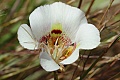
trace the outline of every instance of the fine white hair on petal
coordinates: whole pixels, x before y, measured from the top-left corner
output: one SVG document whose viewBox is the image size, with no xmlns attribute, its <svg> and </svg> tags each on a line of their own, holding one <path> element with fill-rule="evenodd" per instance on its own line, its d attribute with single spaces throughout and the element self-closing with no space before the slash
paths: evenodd
<svg viewBox="0 0 120 80">
<path fill-rule="evenodd" d="M 99 31 L 94 25 L 90 24 L 84 24 L 80 25 L 80 26 L 75 39 L 76 43 L 79 44 L 79 49 L 92 49 L 97 47 L 100 43 L 100 32 Z"/>
<path fill-rule="evenodd" d="M 64 31 L 66 35 L 67 34 L 68 38 L 69 37 L 73 42 L 75 38 L 74 36 L 75 36 L 80 24 L 87 23 L 86 16 L 85 18 L 84 12 L 83 12 L 79 9 L 75 7 L 72 7 L 63 3 L 59 2 L 56 2 L 50 5 L 45 5 L 37 8 L 31 13 L 29 18 L 32 31 L 33 31 L 33 33 L 38 40 L 43 36 L 50 32 L 51 26 L 54 24 L 58 23 L 62 24 L 63 28 L 63 33 Z"/>
<path fill-rule="evenodd" d="M 54 71 L 59 69 L 60 67 L 51 57 L 47 52 L 41 52 L 40 55 L 40 63 L 43 69 L 45 69 L 47 71 Z"/>
<path fill-rule="evenodd" d="M 38 43 L 35 39 L 31 31 L 30 27 L 26 24 L 22 24 L 19 28 L 18 31 L 17 35 L 18 33 L 18 38 L 19 42 L 23 47 L 28 49 L 33 50 L 38 48 Z"/>
<path fill-rule="evenodd" d="M 66 65 L 66 64 L 70 64 L 76 61 L 79 57 L 79 49 L 75 49 L 75 50 L 69 57 L 59 63 Z"/>
<path fill-rule="evenodd" d="M 73 42 L 74 42 L 76 33 L 78 29 L 80 24 L 87 23 L 86 16 L 85 18 L 84 12 L 83 12 L 79 9 L 75 7 L 72 7 L 63 3 L 59 2 L 55 2 L 57 3 L 54 3 L 50 5 L 51 9 L 50 12 L 51 10 L 51 17 L 52 15 L 51 22 L 52 24 L 57 23 L 61 23 L 63 27 L 63 30 L 71 40 Z"/>
</svg>

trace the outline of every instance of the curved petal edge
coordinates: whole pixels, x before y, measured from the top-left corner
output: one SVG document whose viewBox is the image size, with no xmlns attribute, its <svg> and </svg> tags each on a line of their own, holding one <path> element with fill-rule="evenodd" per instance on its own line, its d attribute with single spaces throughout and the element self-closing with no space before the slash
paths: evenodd
<svg viewBox="0 0 120 80">
<path fill-rule="evenodd" d="M 40 63 L 43 69 L 45 69 L 45 70 L 50 72 L 51 71 L 55 71 L 59 69 L 60 67 L 51 57 L 47 52 L 41 52 L 40 55 Z"/>
<path fill-rule="evenodd" d="M 66 64 L 70 64 L 76 61 L 79 57 L 79 49 L 75 49 L 75 50 L 69 57 L 59 63 L 66 65 Z"/>
<path fill-rule="evenodd" d="M 38 43 L 34 37 L 30 28 L 27 24 L 22 24 L 19 28 L 17 34 L 18 34 L 18 38 L 19 42 L 23 47 L 28 49 L 33 50 L 38 48 Z"/>
<path fill-rule="evenodd" d="M 99 31 L 94 25 L 90 24 L 84 24 L 80 25 L 80 27 L 77 33 L 76 38 L 75 40 L 78 45 L 79 43 L 79 49 L 93 49 L 97 47 L 100 43 L 100 32 Z"/>
</svg>

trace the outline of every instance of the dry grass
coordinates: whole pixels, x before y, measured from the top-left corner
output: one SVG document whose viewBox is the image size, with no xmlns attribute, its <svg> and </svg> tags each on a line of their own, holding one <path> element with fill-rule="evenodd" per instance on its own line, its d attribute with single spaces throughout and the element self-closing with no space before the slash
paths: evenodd
<svg viewBox="0 0 120 80">
<path fill-rule="evenodd" d="M 66 71 L 62 73 L 58 71 L 56 75 L 58 75 L 59 80 L 111 80 L 120 80 L 120 4 L 119 0 L 80 0 L 80 4 L 78 0 L 60 0 L 61 1 L 73 6 L 79 6 L 85 12 L 89 22 L 90 23 L 94 24 L 100 30 L 101 34 L 101 44 L 96 49 L 88 51 L 80 51 L 80 58 L 74 63 L 65 67 Z M 38 58 L 39 53 L 34 51 L 30 51 L 22 48 L 18 42 L 16 33 L 18 28 L 20 24 L 25 23 L 29 24 L 28 19 L 29 14 L 37 7 L 41 5 L 52 3 L 59 0 L 57 0 L 0 0 L 0 80 L 54 80 L 54 75 L 53 73 L 49 73 L 43 70 L 40 65 L 39 62 L 39 56 Z"/>
</svg>

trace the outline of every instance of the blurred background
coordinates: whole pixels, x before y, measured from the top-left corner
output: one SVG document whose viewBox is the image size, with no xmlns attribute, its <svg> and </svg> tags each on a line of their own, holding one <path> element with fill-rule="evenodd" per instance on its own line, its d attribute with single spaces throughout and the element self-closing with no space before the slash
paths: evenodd
<svg viewBox="0 0 120 80">
<path fill-rule="evenodd" d="M 78 80 L 85 75 L 84 79 L 87 80 L 120 80 L 120 36 L 120 0 L 6 0 L 0 0 L 0 80 L 54 80 L 54 74 L 52 73 L 47 72 L 42 69 L 39 63 L 39 53 L 34 51 L 27 50 L 21 47 L 17 39 L 17 31 L 21 24 L 25 23 L 29 25 L 29 21 L 28 19 L 30 14 L 35 8 L 46 4 L 50 4 L 59 1 L 63 2 L 72 6 L 77 7 L 84 11 L 88 20 L 88 22 L 93 24 L 100 30 L 101 34 L 101 44 L 96 49 L 87 51 L 80 51 L 80 58 L 74 63 L 70 65 L 65 66 L 66 69 L 65 72 L 59 72 L 58 70 L 58 74 L 59 80 Z M 94 62 L 95 60 L 97 63 L 90 69 L 91 66 Z M 80 5 L 80 1 L 83 3 L 81 4 Z M 87 72 L 88 70 L 88 73 L 84 73 Z M 97 61 L 96 60 L 100 59 Z"/>
</svg>

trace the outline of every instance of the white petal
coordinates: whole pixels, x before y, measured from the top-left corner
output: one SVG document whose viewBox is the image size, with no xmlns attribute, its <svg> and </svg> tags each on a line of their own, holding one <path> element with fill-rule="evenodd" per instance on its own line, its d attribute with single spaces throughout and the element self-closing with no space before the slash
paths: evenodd
<svg viewBox="0 0 120 80">
<path fill-rule="evenodd" d="M 35 35 L 38 40 L 44 35 L 45 35 L 50 32 L 51 27 L 53 24 L 60 23 L 62 24 L 64 32 L 63 30 L 63 32 L 69 36 L 67 37 L 71 37 L 70 38 L 73 42 L 75 38 L 74 36 L 76 33 L 78 29 L 80 24 L 85 23 L 87 23 L 87 21 L 84 14 L 80 9 L 73 7 L 70 6 L 60 2 L 56 2 L 50 5 L 47 5 L 39 7 L 36 9 L 31 13 L 29 18 L 31 27 L 32 30 L 34 35 Z"/>
<path fill-rule="evenodd" d="M 51 25 L 50 20 L 51 22 L 50 8 L 50 6 L 48 5 L 44 5 L 46 6 L 42 6 L 35 9 L 30 15 L 29 19 L 32 31 L 33 31 L 33 33 L 37 39 L 38 40 L 43 36 L 50 32 Z"/>
<path fill-rule="evenodd" d="M 100 43 L 100 35 L 99 31 L 94 25 L 90 24 L 84 24 L 80 25 L 80 27 L 77 33 L 76 38 L 75 40 L 77 41 L 75 42 L 79 44 L 79 49 L 92 49 L 97 47 Z"/>
<path fill-rule="evenodd" d="M 59 69 L 60 67 L 50 56 L 47 52 L 41 52 L 40 55 L 40 63 L 44 70 L 45 69 L 47 71 L 54 71 Z"/>
<path fill-rule="evenodd" d="M 59 63 L 64 64 L 70 64 L 74 62 L 78 59 L 79 55 L 79 49 L 76 49 L 69 57 Z"/>
<path fill-rule="evenodd" d="M 20 43 L 23 47 L 28 49 L 33 50 L 38 48 L 38 43 L 35 39 L 31 31 L 30 27 L 26 24 L 22 24 L 19 28 L 18 31 L 17 35 L 18 33 L 18 39 Z"/>
<path fill-rule="evenodd" d="M 51 23 L 61 23 L 63 27 L 63 29 L 65 33 L 65 35 L 66 33 L 68 37 L 74 42 L 75 38 L 75 35 L 78 29 L 80 24 L 84 23 L 88 23 L 87 22 L 86 18 L 83 12 L 79 9 L 75 7 L 72 7 L 63 3 L 59 2 L 55 2 L 57 3 L 52 3 L 54 4 L 50 5 L 51 9 L 51 14 L 52 18 L 51 19 Z"/>
</svg>

